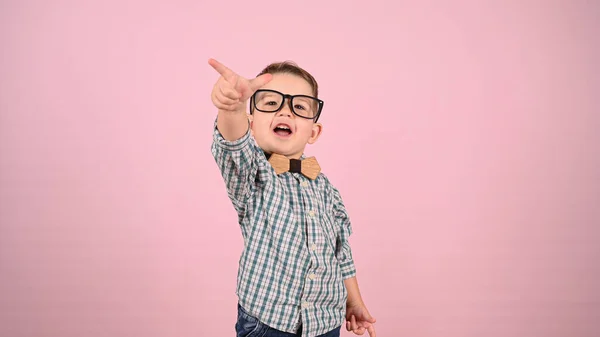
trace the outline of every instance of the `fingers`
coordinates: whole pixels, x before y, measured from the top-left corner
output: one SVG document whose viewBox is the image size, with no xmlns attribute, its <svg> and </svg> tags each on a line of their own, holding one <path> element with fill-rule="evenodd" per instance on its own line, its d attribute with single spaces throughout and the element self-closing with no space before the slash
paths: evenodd
<svg viewBox="0 0 600 337">
<path fill-rule="evenodd" d="M 223 77 L 221 77 L 214 86 L 212 91 L 211 98 L 214 104 L 218 109 L 222 110 L 235 111 L 240 108 L 240 99 L 241 95 L 235 90 L 234 85 L 230 83 Z"/>
<path fill-rule="evenodd" d="M 272 80 L 273 76 L 273 75 L 268 73 L 257 77 L 253 79 L 249 82 L 249 86 L 251 91 L 254 92 Z"/>
<path fill-rule="evenodd" d="M 366 332 L 368 333 L 370 337 L 375 337 L 375 329 L 374 324 L 376 320 L 368 314 L 364 315 L 367 317 L 361 317 L 359 320 L 353 313 L 346 322 L 346 330 L 351 331 L 355 334 L 362 335 Z"/>
<path fill-rule="evenodd" d="M 239 103 L 227 104 L 217 102 L 213 104 L 215 105 L 215 107 L 220 110 L 231 111 L 238 111 L 239 107 Z"/>
<path fill-rule="evenodd" d="M 373 327 L 371 323 L 365 322 L 358 322 L 357 325 L 358 327 L 352 331 L 356 334 L 361 335 L 362 335 L 367 331 L 368 331 L 374 328 Z"/>
<path fill-rule="evenodd" d="M 234 81 L 236 76 L 236 73 L 235 73 L 224 65 L 216 60 L 211 58 L 208 62 L 222 77 L 229 82 L 230 81 Z"/>
<path fill-rule="evenodd" d="M 353 331 L 357 330 L 358 329 L 358 325 L 356 321 L 355 315 L 352 315 L 351 318 L 351 326 Z"/>
<path fill-rule="evenodd" d="M 227 104 L 231 104 L 239 102 L 240 94 L 232 88 L 225 85 L 221 85 L 220 87 L 219 85 L 219 92 L 217 92 L 217 96 L 221 101 L 223 103 Z"/>
<path fill-rule="evenodd" d="M 238 111 L 240 108 L 240 103 L 230 104 L 223 104 L 218 102 L 214 103 L 214 104 L 217 109 L 227 111 Z"/>
<path fill-rule="evenodd" d="M 371 326 L 367 328 L 368 333 L 370 337 L 376 337 L 375 329 L 373 325 L 371 325 Z"/>
<path fill-rule="evenodd" d="M 216 89 L 214 94 L 213 95 L 212 99 L 214 106 L 221 110 L 234 111 L 235 111 L 239 108 L 241 103 L 238 99 L 234 99 L 227 96 L 220 91 L 220 89 Z"/>
<path fill-rule="evenodd" d="M 367 331 L 370 337 L 375 337 L 375 328 L 373 324 L 366 322 L 359 322 L 358 324 L 358 328 L 354 329 L 351 329 L 353 333 L 354 333 L 358 335 L 363 335 Z"/>
</svg>

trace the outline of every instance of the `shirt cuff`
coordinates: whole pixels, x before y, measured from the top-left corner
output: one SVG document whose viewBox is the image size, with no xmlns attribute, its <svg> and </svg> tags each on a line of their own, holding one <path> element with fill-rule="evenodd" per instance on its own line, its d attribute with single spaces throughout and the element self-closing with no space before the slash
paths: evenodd
<svg viewBox="0 0 600 337">
<path fill-rule="evenodd" d="M 243 136 L 236 140 L 230 141 L 225 139 L 222 135 L 218 129 L 217 125 L 217 121 L 215 119 L 214 126 L 214 131 L 213 138 L 215 144 L 224 149 L 230 151 L 237 151 L 242 149 L 246 147 L 249 143 L 250 133 L 251 135 L 249 120 L 248 123 L 248 128 L 246 132 Z"/>
<path fill-rule="evenodd" d="M 348 261 L 343 262 L 340 264 L 342 275 L 342 276 L 344 280 L 355 276 L 356 275 L 356 271 L 353 259 Z"/>
</svg>

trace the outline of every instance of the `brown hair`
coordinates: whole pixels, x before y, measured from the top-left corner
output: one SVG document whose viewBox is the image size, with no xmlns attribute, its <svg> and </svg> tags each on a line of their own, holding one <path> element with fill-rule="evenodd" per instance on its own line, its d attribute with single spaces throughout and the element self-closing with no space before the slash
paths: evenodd
<svg viewBox="0 0 600 337">
<path fill-rule="evenodd" d="M 313 90 L 312 95 L 316 98 L 318 98 L 318 84 L 314 77 L 308 72 L 302 68 L 298 66 L 295 62 L 291 61 L 285 61 L 281 62 L 271 63 L 260 72 L 257 77 L 264 74 L 268 73 L 272 74 L 281 73 L 286 73 L 298 76 L 302 78 L 307 81 Z"/>
</svg>

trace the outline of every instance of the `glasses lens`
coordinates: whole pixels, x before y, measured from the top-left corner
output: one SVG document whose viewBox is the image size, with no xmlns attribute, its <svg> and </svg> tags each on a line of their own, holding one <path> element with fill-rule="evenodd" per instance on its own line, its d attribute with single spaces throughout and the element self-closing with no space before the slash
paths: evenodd
<svg viewBox="0 0 600 337">
<path fill-rule="evenodd" d="M 268 91 L 257 91 L 255 95 L 255 106 L 257 110 L 265 112 L 274 112 L 279 108 L 283 101 L 283 96 L 279 93 Z"/>
<path fill-rule="evenodd" d="M 305 97 L 302 96 L 298 97 L 294 97 L 292 103 L 293 108 L 295 113 L 303 117 L 309 118 L 313 118 L 316 116 L 318 109 L 318 102 L 315 98 L 309 97 Z"/>
</svg>

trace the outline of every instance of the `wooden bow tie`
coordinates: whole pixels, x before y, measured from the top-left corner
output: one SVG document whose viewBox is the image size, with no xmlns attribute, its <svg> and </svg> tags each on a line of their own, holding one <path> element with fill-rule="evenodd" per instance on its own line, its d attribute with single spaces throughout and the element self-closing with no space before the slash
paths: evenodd
<svg viewBox="0 0 600 337">
<path fill-rule="evenodd" d="M 300 159 L 289 159 L 285 156 L 273 153 L 269 156 L 269 162 L 273 167 L 277 175 L 286 172 L 294 172 L 302 174 L 308 178 L 313 180 L 317 178 L 319 174 L 321 169 L 315 157 L 310 157 L 302 160 Z"/>
</svg>

